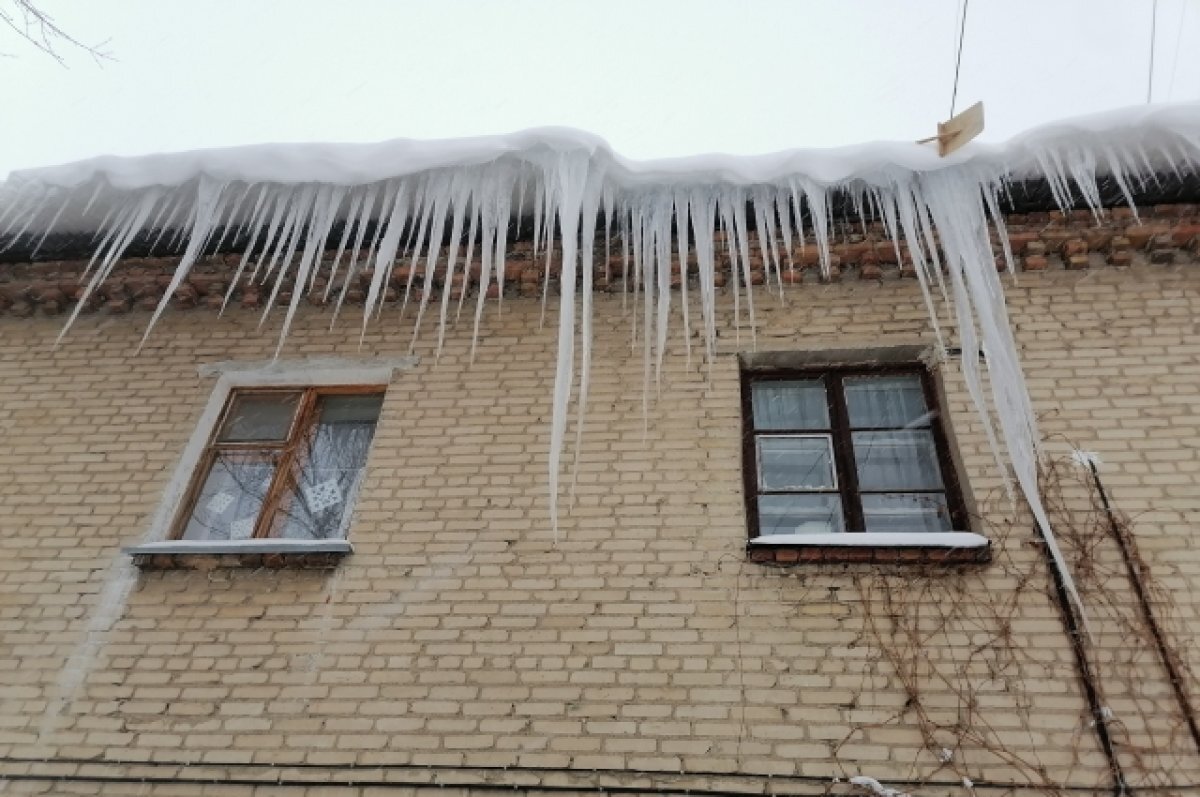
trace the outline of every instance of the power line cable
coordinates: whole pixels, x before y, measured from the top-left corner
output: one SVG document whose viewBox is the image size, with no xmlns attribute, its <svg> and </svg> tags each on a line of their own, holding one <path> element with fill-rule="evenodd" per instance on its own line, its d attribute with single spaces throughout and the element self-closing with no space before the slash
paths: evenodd
<svg viewBox="0 0 1200 797">
<path fill-rule="evenodd" d="M 951 47 L 952 51 L 956 51 L 957 46 L 958 31 L 961 23 L 962 5 L 961 0 L 955 4 L 955 17 L 953 22 L 952 31 Z"/>
<path fill-rule="evenodd" d="M 1182 42 L 1182 37 L 1189 4 L 1188 0 L 1181 0 L 1180 5 L 1180 13 L 1177 25 L 1177 34 L 1174 52 L 1170 79 L 1168 86 L 1167 97 L 1168 101 L 1172 97 L 1173 93 L 1179 61 L 1179 55 Z"/>
<path fill-rule="evenodd" d="M 969 0 L 963 0 L 961 7 L 961 13 L 959 21 L 959 31 L 955 65 L 954 77 L 950 112 L 949 117 L 952 118 L 955 112 L 957 95 L 959 80 L 967 14 L 969 6 Z"/>
<path fill-rule="evenodd" d="M 1149 62 L 1146 97 L 1146 103 L 1152 102 L 1153 78 L 1154 72 L 1156 31 L 1158 0 L 1153 0 L 1149 47 Z"/>
</svg>

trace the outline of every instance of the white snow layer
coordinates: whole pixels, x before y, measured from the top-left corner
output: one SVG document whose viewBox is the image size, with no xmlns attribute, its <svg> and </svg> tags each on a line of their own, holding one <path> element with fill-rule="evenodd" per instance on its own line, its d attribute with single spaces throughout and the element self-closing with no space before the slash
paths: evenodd
<svg viewBox="0 0 1200 797">
<path fill-rule="evenodd" d="M 882 784 L 877 780 L 868 776 L 856 776 L 849 779 L 849 783 L 860 788 L 864 792 L 874 797 L 912 797 L 907 793 L 893 788 L 887 787 Z"/>
<path fill-rule="evenodd" d="M 1200 104 L 1140 107 L 1045 126 L 1000 145 L 973 144 L 942 160 L 929 147 L 908 143 L 878 143 L 828 150 L 796 150 L 755 157 L 705 156 L 645 162 L 622 159 L 597 137 L 565 129 L 542 129 L 501 136 L 443 141 L 400 140 L 370 145 L 268 145 L 129 158 L 106 157 L 55 167 L 14 173 L 0 188 L 0 239 L 60 231 L 92 231 L 99 246 L 87 270 L 84 300 L 107 278 L 140 232 L 186 236 L 186 248 L 150 328 L 199 257 L 234 236 L 251 236 L 237 273 L 271 287 L 265 319 L 286 282 L 311 288 L 323 272 L 338 309 L 360 271 L 372 273 L 362 323 L 379 311 L 391 271 L 404 259 L 412 265 L 405 292 L 406 307 L 417 273 L 446 269 L 437 324 L 439 347 L 445 336 L 451 278 L 466 269 L 478 247 L 482 271 L 474 309 L 474 331 L 477 336 L 487 286 L 494 280 L 503 289 L 505 248 L 512 215 L 533 216 L 535 246 L 550 255 L 556 238 L 562 245 L 559 332 L 549 460 L 551 515 L 557 534 L 559 475 L 574 377 L 580 375 L 575 399 L 580 422 L 586 408 L 592 344 L 591 313 L 595 238 L 600 224 L 608 247 L 616 236 L 633 263 L 623 285 L 640 298 L 647 386 L 662 365 L 672 311 L 671 264 L 674 256 L 686 263 L 693 245 L 698 265 L 698 298 L 680 291 L 682 325 L 699 324 L 707 358 L 715 356 L 715 232 L 724 230 L 734 278 L 735 315 L 754 321 L 749 269 L 751 245 L 762 248 L 772 284 L 782 291 L 782 269 L 792 269 L 791 242 L 804 239 L 806 221 L 817 243 L 823 274 L 829 271 L 830 196 L 848 195 L 858 211 L 881 218 L 897 245 L 907 243 L 937 338 L 936 300 L 950 301 L 955 311 L 965 380 L 1002 470 L 1006 458 L 1073 597 L 1079 601 L 1037 492 L 1038 434 L 1011 332 L 988 232 L 989 219 L 1001 233 L 1004 257 L 1012 264 L 999 207 L 1011 181 L 1043 177 L 1063 207 L 1077 194 L 1095 210 L 1100 200 L 1098 177 L 1112 176 L 1132 203 L 1133 190 L 1164 172 L 1192 172 L 1200 161 Z M 286 308 L 280 347 L 305 291 L 295 289 Z M 421 291 L 413 334 L 419 330 L 433 291 Z M 986 390 L 975 352 L 983 348 L 989 373 Z M 700 308 L 698 323 L 687 311 L 694 300 Z M 438 265 L 447 231 L 444 265 Z"/>
</svg>

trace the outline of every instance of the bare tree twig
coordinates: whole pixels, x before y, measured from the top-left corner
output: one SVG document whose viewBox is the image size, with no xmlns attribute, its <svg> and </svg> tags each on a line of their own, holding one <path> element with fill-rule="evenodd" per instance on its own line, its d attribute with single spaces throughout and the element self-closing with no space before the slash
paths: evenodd
<svg viewBox="0 0 1200 797">
<path fill-rule="evenodd" d="M 0 22 L 36 48 L 56 61 L 63 67 L 68 66 L 59 49 L 63 44 L 87 53 L 98 65 L 115 59 L 106 49 L 108 40 L 91 45 L 77 39 L 56 23 L 52 17 L 34 4 L 33 0 L 0 0 Z M 13 57 L 8 53 L 0 53 L 6 57 Z"/>
</svg>

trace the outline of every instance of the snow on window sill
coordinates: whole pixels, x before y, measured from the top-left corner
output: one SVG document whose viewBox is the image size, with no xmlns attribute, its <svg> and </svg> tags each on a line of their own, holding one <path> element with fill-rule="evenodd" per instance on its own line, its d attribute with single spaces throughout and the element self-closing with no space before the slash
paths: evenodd
<svg viewBox="0 0 1200 797">
<path fill-rule="evenodd" d="M 167 540 L 126 547 L 123 551 L 132 556 L 135 564 L 142 569 L 210 569 L 222 567 L 289 569 L 330 569 L 336 567 L 341 559 L 353 552 L 353 544 L 344 539 L 299 540 L 265 538 L 233 541 L 223 540 Z"/>
<path fill-rule="evenodd" d="M 914 546 L 948 548 L 970 548 L 985 547 L 989 545 L 988 539 L 972 532 L 934 532 L 906 533 L 856 532 L 847 533 L 784 534 L 764 535 L 750 540 L 750 545 L 769 545 L 774 544 L 828 546 Z"/>
<path fill-rule="evenodd" d="M 750 559 L 755 562 L 789 564 L 798 563 L 887 563 L 954 564 L 990 562 L 991 548 L 988 538 L 969 532 L 903 533 L 867 533 L 786 534 L 766 535 L 749 540 Z"/>
</svg>

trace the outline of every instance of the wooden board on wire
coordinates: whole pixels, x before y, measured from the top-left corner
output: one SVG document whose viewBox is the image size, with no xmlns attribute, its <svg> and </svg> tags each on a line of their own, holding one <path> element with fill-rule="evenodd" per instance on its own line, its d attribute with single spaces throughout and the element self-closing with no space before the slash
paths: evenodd
<svg viewBox="0 0 1200 797">
<path fill-rule="evenodd" d="M 978 102 L 946 121 L 938 124 L 938 134 L 933 137 L 923 139 L 917 143 L 926 143 L 937 140 L 939 156 L 944 157 L 959 149 L 980 134 L 984 128 L 984 111 L 982 102 Z"/>
</svg>

